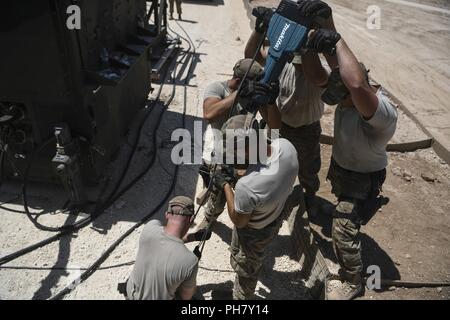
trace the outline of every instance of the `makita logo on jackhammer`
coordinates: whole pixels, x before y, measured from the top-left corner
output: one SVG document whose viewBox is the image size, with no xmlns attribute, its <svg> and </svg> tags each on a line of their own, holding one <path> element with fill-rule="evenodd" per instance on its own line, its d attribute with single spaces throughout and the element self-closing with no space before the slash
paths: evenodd
<svg viewBox="0 0 450 320">
<path fill-rule="evenodd" d="M 275 50 L 278 50 L 282 43 L 285 37 L 285 34 L 288 29 L 289 29 L 290 25 L 291 24 L 285 24 L 285 26 L 284 26 L 281 34 L 276 43 L 274 47 Z"/>
</svg>

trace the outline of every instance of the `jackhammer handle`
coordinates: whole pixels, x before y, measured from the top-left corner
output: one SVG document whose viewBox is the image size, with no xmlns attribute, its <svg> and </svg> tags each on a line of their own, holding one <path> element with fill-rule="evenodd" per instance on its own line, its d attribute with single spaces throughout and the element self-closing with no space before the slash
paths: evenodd
<svg viewBox="0 0 450 320">
<path fill-rule="evenodd" d="M 324 53 L 330 56 L 334 56 L 336 53 L 336 47 L 334 47 L 328 52 L 326 52 Z"/>
<path fill-rule="evenodd" d="M 329 51 L 324 51 L 323 53 L 330 56 L 334 56 L 336 53 L 336 47 L 331 48 Z M 310 39 L 308 39 L 307 44 L 306 42 L 305 48 L 308 48 L 309 47 Z"/>
<path fill-rule="evenodd" d="M 259 11 L 256 9 L 259 7 L 256 7 L 252 9 L 252 15 L 257 18 L 261 17 L 260 16 Z"/>
</svg>

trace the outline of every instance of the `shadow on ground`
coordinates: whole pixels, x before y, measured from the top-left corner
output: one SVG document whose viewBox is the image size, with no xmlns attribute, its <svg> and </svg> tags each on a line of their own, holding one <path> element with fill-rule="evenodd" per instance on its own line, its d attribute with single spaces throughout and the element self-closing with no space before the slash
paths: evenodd
<svg viewBox="0 0 450 320">
<path fill-rule="evenodd" d="M 224 5 L 224 0 L 183 0 L 183 3 L 186 3 L 198 5 L 216 6 Z"/>
<path fill-rule="evenodd" d="M 288 256 L 290 260 L 296 261 L 293 256 L 292 243 L 290 236 L 284 235 L 278 235 L 269 245 L 266 249 L 265 257 L 259 278 L 259 280 L 263 286 L 258 289 L 257 294 L 264 299 L 283 300 L 295 300 L 308 298 L 307 292 L 302 282 L 301 270 L 290 272 L 286 272 L 274 270 L 275 263 L 278 257 Z M 210 291 L 212 299 L 222 299 L 231 298 L 232 282 L 230 281 L 221 284 L 207 285 L 199 286 L 199 292 L 204 294 Z M 223 241 L 229 245 L 231 243 L 232 231 L 228 226 L 217 220 L 213 230 Z"/>
</svg>

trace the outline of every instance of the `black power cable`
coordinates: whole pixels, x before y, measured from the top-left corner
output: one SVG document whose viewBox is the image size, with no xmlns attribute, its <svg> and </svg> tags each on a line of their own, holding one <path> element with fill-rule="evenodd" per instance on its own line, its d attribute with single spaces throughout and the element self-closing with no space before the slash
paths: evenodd
<svg viewBox="0 0 450 320">
<path fill-rule="evenodd" d="M 28 208 L 27 193 L 28 180 L 32 165 L 36 156 L 44 149 L 52 143 L 56 142 L 56 138 L 52 137 L 43 143 L 35 149 L 30 158 L 27 165 L 24 175 L 22 190 L 23 200 L 23 204 L 24 210 L 27 216 L 34 226 L 39 229 L 44 231 L 57 232 L 73 229 L 73 225 L 68 225 L 60 227 L 49 227 L 41 224 L 37 221 L 37 217 L 34 218 Z"/>
<path fill-rule="evenodd" d="M 5 151 L 2 149 L 0 149 L 0 191 L 3 183 L 4 167 L 4 165 Z"/>
</svg>

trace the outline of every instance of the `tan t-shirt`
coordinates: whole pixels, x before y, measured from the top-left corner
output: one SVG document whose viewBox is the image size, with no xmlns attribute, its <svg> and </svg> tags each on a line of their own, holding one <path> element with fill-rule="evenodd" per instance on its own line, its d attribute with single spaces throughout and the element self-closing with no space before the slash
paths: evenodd
<svg viewBox="0 0 450 320">
<path fill-rule="evenodd" d="M 280 94 L 277 100 L 277 105 L 281 112 L 283 123 L 295 128 L 311 124 L 320 120 L 324 112 L 324 104 L 321 99 L 323 89 L 315 85 L 306 79 L 302 72 L 297 72 L 293 64 L 289 62 L 284 68 L 280 76 Z"/>
<path fill-rule="evenodd" d="M 198 267 L 198 258 L 186 247 L 181 239 L 172 236 L 165 233 L 160 221 L 156 220 L 152 220 L 145 225 L 140 238 L 138 252 L 135 264 L 132 272 L 127 283 L 127 295 L 130 300 L 174 300 L 177 289 L 181 286 L 188 288 L 196 286 L 196 279 Z"/>
<path fill-rule="evenodd" d="M 215 147 L 214 144 L 214 138 L 213 129 L 220 130 L 229 117 L 229 113 L 228 111 L 218 119 L 209 123 L 204 134 L 203 159 L 206 163 L 212 163 L 212 153 Z M 210 84 L 205 88 L 204 93 L 204 101 L 209 98 L 217 98 L 222 100 L 231 95 L 232 93 L 227 81 L 217 81 Z M 234 115 L 239 113 L 243 109 L 241 105 L 237 103 L 234 111 Z"/>
<path fill-rule="evenodd" d="M 282 138 L 272 141 L 272 156 L 268 159 L 266 164 L 250 165 L 245 176 L 238 181 L 235 188 L 235 209 L 238 214 L 251 214 L 251 218 L 248 224 L 248 228 L 257 229 L 263 229 L 278 218 L 282 212 L 287 199 L 293 189 L 293 186 L 297 177 L 299 168 L 297 152 L 292 143 L 285 139 Z"/>
<path fill-rule="evenodd" d="M 388 162 L 386 148 L 389 141 L 393 136 L 396 130 L 397 120 L 398 114 L 395 106 L 383 90 L 380 88 L 377 93 L 378 101 L 378 106 L 377 110 L 371 119 L 365 120 L 359 113 L 356 108 L 345 108 L 339 105 L 336 109 L 334 131 L 335 142 L 333 146 L 332 155 L 335 161 L 343 168 L 352 171 L 363 173 L 367 173 L 379 171 L 387 167 Z"/>
</svg>

